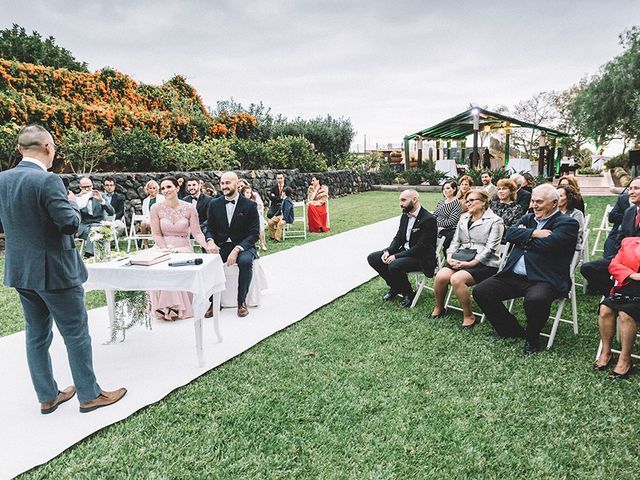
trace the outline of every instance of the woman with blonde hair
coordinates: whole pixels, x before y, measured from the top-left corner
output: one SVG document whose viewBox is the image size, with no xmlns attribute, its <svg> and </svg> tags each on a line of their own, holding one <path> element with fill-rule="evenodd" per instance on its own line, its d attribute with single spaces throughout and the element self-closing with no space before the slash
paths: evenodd
<svg viewBox="0 0 640 480">
<path fill-rule="evenodd" d="M 148 196 L 143 199 L 142 206 L 142 214 L 144 217 L 140 224 L 140 234 L 148 234 L 151 232 L 150 217 L 150 211 L 152 206 L 157 203 L 162 203 L 166 200 L 163 195 L 159 193 L 160 189 L 159 184 L 154 180 L 149 180 L 144 187 L 144 191 Z"/>
</svg>

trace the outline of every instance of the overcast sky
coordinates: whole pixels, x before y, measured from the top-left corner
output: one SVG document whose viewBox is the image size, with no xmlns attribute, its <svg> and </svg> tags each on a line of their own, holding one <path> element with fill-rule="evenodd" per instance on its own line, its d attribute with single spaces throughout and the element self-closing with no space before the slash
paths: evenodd
<svg viewBox="0 0 640 480">
<path fill-rule="evenodd" d="M 180 73 L 199 91 L 206 105 L 215 106 L 217 101 L 232 98 L 246 105 L 260 101 L 284 116 L 310 118 L 327 114 L 351 118 L 361 151 L 365 134 L 369 146 L 391 142 L 398 145 L 405 134 L 412 133 L 465 110 L 470 103 L 482 106 L 512 105 L 541 91 L 563 90 L 588 75 L 595 74 L 600 66 L 621 52 L 617 36 L 635 23 L 640 24 L 640 0 L 540 0 L 536 2 L 460 1 L 348 1 L 284 1 L 112 0 L 108 2 L 39 0 L 19 1 L 0 0 L 0 29 L 16 23 L 47 36 L 52 35 L 93 71 L 109 65 L 141 82 L 158 84 Z"/>
</svg>

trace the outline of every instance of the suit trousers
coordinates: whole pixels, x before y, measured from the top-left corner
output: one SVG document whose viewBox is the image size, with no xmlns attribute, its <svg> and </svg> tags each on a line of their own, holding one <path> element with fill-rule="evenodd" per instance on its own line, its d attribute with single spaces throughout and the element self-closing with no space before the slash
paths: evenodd
<svg viewBox="0 0 640 480">
<path fill-rule="evenodd" d="M 91 339 L 89 334 L 87 313 L 84 303 L 84 291 L 82 285 L 66 289 L 44 290 L 17 289 L 23 307 L 26 323 L 26 341 L 27 361 L 31 377 L 38 399 L 42 403 L 55 399 L 59 390 L 54 377 L 49 350 L 53 337 L 52 327 L 54 320 L 58 330 L 63 337 L 67 352 L 70 369 L 77 392 L 79 401 L 83 403 L 97 398 L 101 392 L 94 373 L 93 366 Z"/>
<path fill-rule="evenodd" d="M 610 260 L 604 258 L 588 262 L 582 264 L 580 268 L 580 272 L 587 282 L 587 294 L 596 294 L 608 296 L 614 283 L 610 276 L 608 269 L 610 262 Z"/>
<path fill-rule="evenodd" d="M 489 278 L 475 286 L 473 290 L 473 297 L 499 336 L 506 338 L 525 338 L 532 344 L 538 346 L 540 333 L 548 320 L 552 303 L 558 296 L 556 289 L 550 283 L 530 281 L 524 276 L 517 275 L 510 272 L 505 272 Z M 515 316 L 504 306 L 503 301 L 524 296 L 524 308 L 527 321 L 526 330 L 519 324 Z"/>
<path fill-rule="evenodd" d="M 245 302 L 252 279 L 253 269 L 253 261 L 255 257 L 254 252 L 245 250 L 238 254 L 236 262 L 239 269 L 237 300 L 239 305 L 244 302 Z M 226 242 L 220 249 L 220 255 L 223 262 L 227 261 L 229 255 L 235 246 L 232 242 Z"/>
<path fill-rule="evenodd" d="M 407 275 L 410 272 L 418 272 L 422 271 L 419 260 L 413 257 L 405 257 L 397 258 L 389 264 L 385 264 L 381 258 L 384 251 L 377 251 L 370 254 L 367 259 L 369 264 L 383 279 L 387 284 L 391 291 L 404 295 L 411 294 L 413 290 Z"/>
</svg>

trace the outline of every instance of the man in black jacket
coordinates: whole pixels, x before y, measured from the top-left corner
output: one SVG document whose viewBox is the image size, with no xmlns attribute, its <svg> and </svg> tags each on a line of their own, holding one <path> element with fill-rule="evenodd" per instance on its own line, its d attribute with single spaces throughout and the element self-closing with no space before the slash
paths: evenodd
<svg viewBox="0 0 640 480">
<path fill-rule="evenodd" d="M 402 296 L 401 305 L 408 308 L 413 300 L 414 293 L 407 276 L 409 272 L 423 271 L 428 277 L 432 277 L 436 264 L 437 223 L 434 216 L 421 206 L 418 192 L 411 188 L 402 192 L 400 196 L 400 206 L 403 212 L 397 233 L 387 249 L 371 253 L 368 257 L 368 262 L 386 282 L 390 289 L 383 297 L 384 301 L 394 300 L 398 294 Z"/>
<path fill-rule="evenodd" d="M 200 225 L 202 230 L 205 231 L 208 213 L 209 202 L 212 200 L 212 196 L 207 195 L 201 191 L 200 180 L 195 177 L 191 177 L 186 180 L 186 189 L 189 195 L 185 196 L 183 200 L 194 205 L 197 211 Z"/>
<path fill-rule="evenodd" d="M 237 313 L 240 318 L 249 314 L 246 303 L 246 298 L 252 278 L 253 261 L 258 256 L 255 247 L 259 234 L 259 218 L 255 202 L 239 194 L 237 187 L 238 176 L 232 172 L 226 172 L 221 176 L 220 185 L 223 196 L 213 199 L 209 203 L 205 236 L 207 240 L 208 251 L 220 254 L 223 261 L 229 266 L 237 264 L 239 269 L 237 300 L 238 304 Z"/>
<path fill-rule="evenodd" d="M 116 183 L 114 178 L 110 176 L 104 177 L 103 184 L 104 191 L 103 198 L 114 208 L 115 214 L 114 225 L 118 234 L 121 235 L 125 232 L 126 226 L 124 217 L 125 203 L 125 197 L 116 191 Z"/>
<path fill-rule="evenodd" d="M 270 203 L 269 208 L 267 214 L 267 218 L 271 219 L 280 209 L 284 197 L 285 177 L 283 173 L 276 173 L 276 182 L 269 191 L 268 196 Z"/>
<path fill-rule="evenodd" d="M 552 184 L 543 184 L 532 191 L 532 203 L 533 213 L 524 215 L 516 224 L 508 228 L 504 239 L 512 244 L 513 248 L 502 271 L 477 285 L 472 292 L 474 298 L 500 337 L 507 338 L 526 338 L 524 353 L 529 354 L 537 352 L 539 348 L 539 335 L 548 320 L 552 301 L 567 295 L 571 287 L 570 264 L 576 248 L 579 226 L 577 221 L 558 210 L 558 193 Z M 526 331 L 518 322 L 515 316 L 507 310 L 502 301 L 524 296 L 524 308 L 527 320 Z"/>
</svg>

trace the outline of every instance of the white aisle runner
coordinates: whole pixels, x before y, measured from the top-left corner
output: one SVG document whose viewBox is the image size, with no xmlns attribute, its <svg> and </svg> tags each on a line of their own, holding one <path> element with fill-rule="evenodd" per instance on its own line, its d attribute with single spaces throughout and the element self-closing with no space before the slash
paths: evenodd
<svg viewBox="0 0 640 480">
<path fill-rule="evenodd" d="M 375 272 L 367 265 L 366 256 L 372 251 L 386 247 L 395 233 L 399 221 L 397 217 L 263 257 L 261 262 L 267 276 L 270 288 L 262 297 L 262 306 L 250 309 L 249 317 L 241 319 L 236 316 L 234 308 L 221 311 L 220 326 L 223 342 L 216 344 L 212 324 L 205 322 L 204 330 L 205 368 L 198 368 L 195 354 L 193 321 L 164 322 L 154 321 L 152 331 L 137 326 L 128 331 L 126 341 L 115 345 L 103 345 L 109 335 L 106 307 L 89 311 L 96 374 L 102 388 L 108 390 L 124 386 L 130 391 L 118 404 L 86 414 L 79 414 L 77 397 L 62 405 L 51 415 L 41 415 L 27 370 L 23 332 L 0 338 L 0 380 L 2 384 L 2 401 L 0 405 L 0 478 L 10 478 L 49 460 L 89 435 L 132 414 L 145 406 L 160 400 L 171 392 L 244 351 L 278 331 L 298 321 L 317 309 L 374 277 Z M 60 389 L 72 384 L 63 343 L 57 331 L 51 349 L 54 370 Z"/>
</svg>

